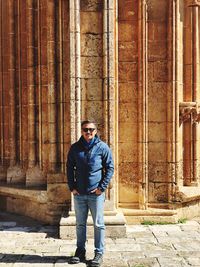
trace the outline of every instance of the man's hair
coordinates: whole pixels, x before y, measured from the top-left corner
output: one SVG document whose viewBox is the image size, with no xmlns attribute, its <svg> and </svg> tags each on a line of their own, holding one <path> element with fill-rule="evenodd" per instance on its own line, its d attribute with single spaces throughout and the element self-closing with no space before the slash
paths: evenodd
<svg viewBox="0 0 200 267">
<path fill-rule="evenodd" d="M 81 128 L 84 128 L 82 127 L 86 124 L 92 123 L 95 127 L 97 129 L 96 123 L 93 121 L 88 120 L 84 120 L 81 124 Z"/>
</svg>

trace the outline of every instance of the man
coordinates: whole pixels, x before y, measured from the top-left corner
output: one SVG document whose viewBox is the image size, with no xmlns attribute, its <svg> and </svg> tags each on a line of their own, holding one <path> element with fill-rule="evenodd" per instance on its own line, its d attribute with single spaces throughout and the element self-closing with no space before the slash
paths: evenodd
<svg viewBox="0 0 200 267">
<path fill-rule="evenodd" d="M 103 212 L 105 199 L 105 191 L 109 183 L 114 171 L 114 166 L 111 152 L 108 146 L 101 140 L 97 134 L 97 128 L 94 122 L 88 121 L 83 121 L 81 125 L 81 133 L 82 135 L 78 142 L 74 143 L 69 150 L 67 162 L 67 170 L 68 186 L 74 197 L 74 203 L 76 218 L 77 248 L 75 254 L 70 261 L 71 264 L 78 263 L 85 260 L 86 248 L 85 250 L 86 236 L 86 228 L 88 213 L 89 209 L 93 218 L 94 228 L 94 238 L 95 254 L 93 260 L 91 260 L 89 266 L 93 267 L 97 267 L 101 265 L 103 258 L 105 229 Z"/>
</svg>

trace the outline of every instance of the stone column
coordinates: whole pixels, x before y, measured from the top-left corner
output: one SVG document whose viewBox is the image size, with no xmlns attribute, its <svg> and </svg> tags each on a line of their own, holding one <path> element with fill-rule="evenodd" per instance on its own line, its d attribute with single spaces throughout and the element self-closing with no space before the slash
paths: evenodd
<svg viewBox="0 0 200 267">
<path fill-rule="evenodd" d="M 9 56 L 10 54 L 9 61 L 9 73 L 10 87 L 9 91 L 10 99 L 10 147 L 10 165 L 11 167 L 15 165 L 16 163 L 17 154 L 16 137 L 16 113 L 15 100 L 16 94 L 15 90 L 16 86 L 15 82 L 16 80 L 16 62 L 15 43 L 16 39 L 15 38 L 16 35 L 15 30 L 15 0 L 9 0 L 9 21 L 8 19 L 9 27 Z"/>
<path fill-rule="evenodd" d="M 81 87 L 80 83 L 81 79 L 81 68 L 80 45 L 80 0 L 71 0 L 70 3 L 70 59 L 70 103 L 71 125 L 71 143 L 73 143 L 77 141 L 80 137 L 81 133 L 81 125 L 80 127 L 81 119 Z"/>
<path fill-rule="evenodd" d="M 115 58 L 116 60 L 117 42 L 116 35 L 115 20 L 117 4 L 114 0 L 110 1 L 104 0 L 103 19 L 103 82 L 104 80 L 103 87 L 104 113 L 104 133 L 105 141 L 109 146 L 112 152 L 115 164 L 115 173 L 109 185 L 106 195 L 105 210 L 114 210 L 116 206 L 115 205 L 115 193 L 117 189 L 115 187 L 117 183 L 118 179 L 118 157 L 117 153 L 118 151 L 117 147 L 118 141 L 118 120 L 117 107 L 118 103 L 117 98 L 118 90 L 116 67 Z"/>
<path fill-rule="evenodd" d="M 57 122 L 57 98 L 56 89 L 57 91 L 56 84 L 56 30 L 55 20 L 56 20 L 55 14 L 56 14 L 55 10 L 56 6 L 55 4 L 55 0 L 49 0 L 48 3 L 47 7 L 48 27 L 48 42 L 47 46 L 48 60 L 48 112 L 49 134 L 49 169 L 50 173 L 51 171 L 55 172 L 57 168 L 57 136 L 56 132 Z"/>
<path fill-rule="evenodd" d="M 138 43 L 138 125 L 138 165 L 139 187 L 139 205 L 140 209 L 146 209 L 148 206 L 148 73 L 147 68 L 148 64 L 147 57 L 148 53 L 147 44 L 147 6 L 145 0 L 140 0 L 138 4 L 139 9 L 138 12 L 138 34 L 139 38 Z"/>
<path fill-rule="evenodd" d="M 29 148 L 29 152 L 28 156 L 29 160 L 28 164 L 30 168 L 34 166 L 36 161 L 36 151 L 35 130 L 35 75 L 34 56 L 35 58 L 34 47 L 34 11 L 33 0 L 28 0 L 27 3 L 27 17 L 26 15 L 27 23 L 27 74 L 27 79 L 28 101 L 28 132 Z"/>
<path fill-rule="evenodd" d="M 10 166 L 7 171 L 7 183 L 15 184 L 15 183 L 19 184 L 20 183 L 24 184 L 25 182 L 25 173 L 17 163 L 17 144 L 16 135 L 17 137 L 16 128 L 17 119 L 16 116 L 16 94 L 17 96 L 16 87 L 17 87 L 16 80 L 16 39 L 15 25 L 16 21 L 15 19 L 16 15 L 15 16 L 16 1 L 12 0 L 9 0 L 9 17 L 8 21 L 9 25 L 9 74 L 10 86 L 9 90 L 10 100 L 10 128 L 9 132 L 10 136 Z M 19 16 L 18 18 L 18 46 L 19 44 Z M 19 15 L 19 3 L 17 3 L 18 7 L 18 17 Z"/>
<path fill-rule="evenodd" d="M 37 152 L 36 145 L 37 144 L 36 137 L 36 89 L 35 85 L 36 79 L 36 72 L 35 59 L 37 55 L 35 52 L 35 45 L 36 47 L 35 38 L 35 32 L 34 28 L 38 26 L 39 29 L 39 25 L 35 25 L 34 8 L 34 0 L 28 0 L 27 3 L 26 19 L 27 21 L 27 79 L 28 101 L 28 142 L 29 146 L 28 159 L 28 169 L 26 173 L 26 186 L 38 186 L 46 184 L 40 168 L 39 165 L 36 165 Z M 38 7 L 38 15 L 39 13 L 39 5 Z"/>
<path fill-rule="evenodd" d="M 178 187 L 176 186 L 178 181 L 178 140 L 179 118 L 179 105 L 178 101 L 177 78 L 177 73 L 175 70 L 178 68 L 177 63 L 177 40 L 178 42 L 177 35 L 177 5 L 176 0 L 169 0 L 168 27 L 168 79 L 167 102 L 167 137 L 168 143 L 167 147 L 168 151 L 167 150 L 168 164 L 168 178 L 169 176 L 168 185 L 168 198 L 169 202 L 174 200 L 176 192 Z"/>
<path fill-rule="evenodd" d="M 49 153 L 49 167 L 47 175 L 47 195 L 48 199 L 47 212 L 46 211 L 47 216 L 52 217 L 59 221 L 61 212 L 62 214 L 62 209 L 66 206 L 67 192 L 67 185 L 65 181 L 65 175 L 59 171 L 61 171 L 58 165 L 58 136 L 57 131 L 60 130 L 56 127 L 60 127 L 57 116 L 58 114 L 57 104 L 58 106 L 57 100 L 58 92 L 59 88 L 56 82 L 56 70 L 58 63 L 56 60 L 56 51 L 58 43 L 56 43 L 56 21 L 59 21 L 56 10 L 57 3 L 61 8 L 61 1 L 53 0 L 48 0 L 47 9 L 47 22 L 48 26 L 47 31 L 47 51 L 48 59 L 47 57 L 48 71 L 48 131 Z"/>
<path fill-rule="evenodd" d="M 4 95 L 3 91 L 4 89 L 4 85 L 3 80 L 5 71 L 3 66 L 3 62 L 4 52 L 8 48 L 4 48 L 3 45 L 3 30 L 2 32 L 3 26 L 2 28 L 3 20 L 3 4 L 1 0 L 0 5 L 0 18 L 1 16 L 0 23 L 0 63 L 0 107 L 0 133 L 1 139 L 0 143 L 1 149 L 0 153 L 1 157 L 0 168 L 0 181 L 5 182 L 6 180 L 6 174 L 7 170 L 6 170 L 4 165 L 4 161 L 5 151 L 4 153 L 5 145 L 5 138 L 4 129 L 5 125 L 4 120 L 4 107 L 3 103 Z"/>
<path fill-rule="evenodd" d="M 200 81 L 199 76 L 200 72 L 199 63 L 199 55 L 200 57 L 199 50 L 199 9 L 198 5 L 193 5 L 192 10 L 193 8 L 193 73 L 193 100 L 196 104 L 196 109 L 198 112 L 199 108 L 200 84 L 199 83 Z M 193 139 L 194 145 L 193 143 L 194 148 L 193 165 L 193 177 L 194 181 L 193 182 L 197 181 L 199 177 L 199 173 L 198 169 L 199 165 L 199 128 L 200 130 L 199 125 L 197 122 L 193 122 Z"/>
</svg>

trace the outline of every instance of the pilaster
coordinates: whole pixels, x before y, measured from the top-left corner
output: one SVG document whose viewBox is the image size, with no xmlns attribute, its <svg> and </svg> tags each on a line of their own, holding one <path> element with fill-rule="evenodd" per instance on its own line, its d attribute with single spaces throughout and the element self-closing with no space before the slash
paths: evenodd
<svg viewBox="0 0 200 267">
<path fill-rule="evenodd" d="M 145 0 L 140 0 L 138 6 L 139 10 L 138 11 L 138 34 L 139 38 L 138 43 L 138 119 L 138 124 L 139 122 L 138 129 L 138 165 L 139 187 L 139 205 L 140 209 L 146 209 L 148 205 L 148 73 L 147 69 L 148 65 L 147 56 L 148 56 L 147 43 L 147 5 Z"/>
<path fill-rule="evenodd" d="M 167 130 L 168 148 L 167 152 L 168 162 L 168 178 L 169 176 L 168 184 L 168 198 L 171 202 L 175 197 L 176 192 L 177 188 L 176 186 L 178 182 L 178 126 L 179 128 L 178 121 L 179 123 L 178 112 L 179 111 L 178 102 L 177 76 L 176 68 L 178 67 L 177 56 L 177 32 L 178 28 L 177 21 L 177 2 L 178 1 L 174 0 L 169 1 L 168 26 L 168 88 L 167 93 L 168 91 L 167 98 Z"/>
<path fill-rule="evenodd" d="M 48 125 L 49 135 L 48 133 L 49 139 L 49 169 L 50 173 L 51 171 L 55 172 L 57 167 L 57 99 L 56 72 L 56 38 L 56 22 L 55 11 L 56 5 L 55 0 L 50 0 L 49 2 L 48 0 L 47 11 L 47 18 L 48 28 L 47 36 L 48 44 L 47 42 L 48 63 L 47 61 L 48 67 Z"/>
</svg>

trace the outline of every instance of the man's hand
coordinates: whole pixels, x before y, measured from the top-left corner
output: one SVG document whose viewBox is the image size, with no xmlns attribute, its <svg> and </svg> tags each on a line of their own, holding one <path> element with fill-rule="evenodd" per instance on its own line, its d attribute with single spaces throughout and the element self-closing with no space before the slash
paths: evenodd
<svg viewBox="0 0 200 267">
<path fill-rule="evenodd" d="M 102 194 L 102 191 L 97 188 L 93 190 L 92 189 L 91 193 L 96 193 L 98 195 Z"/>
<path fill-rule="evenodd" d="M 78 191 L 75 189 L 71 192 L 75 195 L 79 195 Z"/>
</svg>

